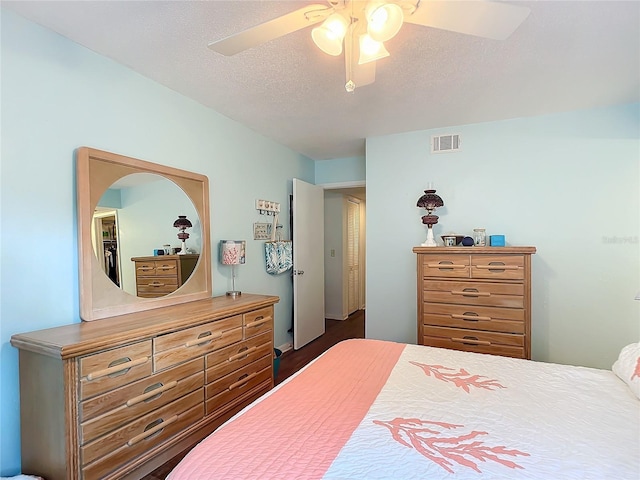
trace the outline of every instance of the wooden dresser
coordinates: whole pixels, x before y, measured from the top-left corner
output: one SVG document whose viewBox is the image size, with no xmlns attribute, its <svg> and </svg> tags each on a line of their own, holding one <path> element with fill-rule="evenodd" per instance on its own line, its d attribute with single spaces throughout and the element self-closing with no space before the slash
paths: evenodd
<svg viewBox="0 0 640 480">
<path fill-rule="evenodd" d="M 52 480 L 75 479 L 139 479 L 203 438 L 238 411 L 273 387 L 273 314 L 277 296 L 243 294 L 236 298 L 224 296 L 136 313 L 16 335 L 11 338 L 11 344 L 19 350 L 20 380 L 22 471 Z"/>
<path fill-rule="evenodd" d="M 412 250 L 417 254 L 417 306 L 418 344 L 529 359 L 531 355 L 531 255 L 535 253 L 535 247 L 475 247 L 416 247 Z"/>
<path fill-rule="evenodd" d="M 135 257 L 130 259 L 135 263 L 136 285 L 136 296 L 146 298 L 152 298 L 164 296 L 175 291 L 186 282 L 193 271 L 198 261 L 199 255 L 195 254 L 185 254 L 183 255 L 169 255 L 157 256 Z"/>
</svg>

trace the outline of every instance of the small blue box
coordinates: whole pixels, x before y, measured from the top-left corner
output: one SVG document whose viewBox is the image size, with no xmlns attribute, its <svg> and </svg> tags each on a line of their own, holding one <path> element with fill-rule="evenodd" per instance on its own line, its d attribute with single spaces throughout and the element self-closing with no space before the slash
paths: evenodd
<svg viewBox="0 0 640 480">
<path fill-rule="evenodd" d="M 491 235 L 490 238 L 490 246 L 505 246 L 505 236 L 503 235 Z"/>
</svg>

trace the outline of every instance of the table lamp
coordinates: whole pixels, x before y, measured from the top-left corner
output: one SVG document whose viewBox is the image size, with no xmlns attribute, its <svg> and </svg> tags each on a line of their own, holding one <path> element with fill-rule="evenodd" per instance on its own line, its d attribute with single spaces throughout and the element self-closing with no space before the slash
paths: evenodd
<svg viewBox="0 0 640 480">
<path fill-rule="evenodd" d="M 427 225 L 428 228 L 426 241 L 421 246 L 437 246 L 433 233 L 432 226 L 438 223 L 438 216 L 431 213 L 435 210 L 435 208 L 444 206 L 444 203 L 441 197 L 437 195 L 435 189 L 430 188 L 424 191 L 425 194 L 418 199 L 417 207 L 425 208 L 427 211 L 427 215 L 422 216 L 422 223 Z"/>
<path fill-rule="evenodd" d="M 185 240 L 189 238 L 189 234 L 185 230 L 192 227 L 192 223 L 183 215 L 182 215 L 174 222 L 173 226 L 179 230 L 178 237 L 181 241 L 181 248 L 178 254 L 183 255 L 187 253 L 186 249 Z"/>
<path fill-rule="evenodd" d="M 235 266 L 238 265 L 245 264 L 245 253 L 246 241 L 240 240 L 220 240 L 220 263 L 224 265 L 231 265 L 232 271 L 232 290 L 226 292 L 226 295 L 234 297 L 241 295 L 241 292 L 235 289 Z"/>
</svg>

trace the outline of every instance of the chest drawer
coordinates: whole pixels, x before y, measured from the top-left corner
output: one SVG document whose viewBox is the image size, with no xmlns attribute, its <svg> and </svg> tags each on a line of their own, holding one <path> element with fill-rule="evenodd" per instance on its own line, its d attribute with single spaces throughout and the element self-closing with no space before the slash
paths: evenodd
<svg viewBox="0 0 640 480">
<path fill-rule="evenodd" d="M 250 338 L 238 344 L 223 348 L 207 355 L 206 362 L 206 378 L 205 382 L 208 384 L 220 378 L 261 358 L 271 354 L 271 332 L 267 332 Z"/>
<path fill-rule="evenodd" d="M 431 346 L 483 353 L 503 355 L 520 358 L 524 358 L 525 353 L 524 346 L 525 339 L 524 335 L 509 334 L 466 329 L 441 327 L 425 325 L 423 330 L 424 334 L 424 344 Z"/>
<path fill-rule="evenodd" d="M 242 340 L 242 315 L 237 315 L 228 318 L 212 322 L 154 338 L 153 342 L 154 354 L 154 369 L 158 371 L 208 353 L 214 350 Z"/>
<path fill-rule="evenodd" d="M 147 340 L 84 357 L 79 360 L 80 378 L 80 399 L 86 399 L 150 375 L 152 371 L 151 357 L 152 353 L 152 340 Z"/>
<path fill-rule="evenodd" d="M 479 279 L 519 280 L 524 280 L 525 262 L 524 255 L 471 255 L 471 277 Z"/>
<path fill-rule="evenodd" d="M 525 309 L 518 309 L 478 306 L 453 305 L 433 303 L 425 303 L 423 310 L 423 325 L 430 325 L 479 330 L 525 334 Z"/>
<path fill-rule="evenodd" d="M 425 302 L 447 303 L 452 304 L 498 306 L 514 308 L 524 308 L 524 285 L 517 283 L 495 283 L 469 282 L 424 280 L 424 290 Z"/>
<path fill-rule="evenodd" d="M 225 388 L 218 390 L 216 394 L 212 396 L 207 395 L 206 406 L 206 414 L 210 415 L 224 411 L 231 407 L 239 401 L 257 391 L 254 389 L 259 389 L 266 393 L 271 387 L 272 366 L 268 366 L 258 370 L 253 370 L 251 374 L 245 374 L 241 376 L 232 375 L 233 381 Z"/>
<path fill-rule="evenodd" d="M 248 338 L 269 331 L 273 331 L 273 307 L 268 307 L 257 310 L 244 314 L 244 338 Z"/>
<path fill-rule="evenodd" d="M 168 440 L 202 419 L 204 415 L 204 405 L 201 400 L 202 394 L 202 389 L 174 403 L 171 409 L 167 408 L 144 417 L 137 422 L 96 441 L 81 449 L 83 478 L 87 480 L 100 480 L 119 466 L 135 459 L 146 452 Z"/>
<path fill-rule="evenodd" d="M 270 378 L 272 366 L 272 351 L 270 354 L 234 372 L 206 385 L 206 398 L 209 399 L 221 393 L 225 392 L 244 391 L 250 389 L 253 384 L 267 379 L 266 377 L 256 382 L 254 380 L 260 377 L 261 373 L 266 372 Z"/>
<path fill-rule="evenodd" d="M 422 261 L 422 272 L 424 277 L 466 278 L 470 278 L 470 259 L 469 255 L 439 254 L 424 254 Z"/>
<path fill-rule="evenodd" d="M 178 265 L 177 261 L 172 259 L 173 260 L 143 261 L 136 261 L 136 277 L 162 276 L 173 276 L 177 278 L 178 274 Z"/>
<path fill-rule="evenodd" d="M 81 424 L 81 443 L 83 444 L 158 408 L 204 386 L 203 359 L 200 358 L 163 372 L 149 377 L 83 402 L 80 406 Z"/>
</svg>

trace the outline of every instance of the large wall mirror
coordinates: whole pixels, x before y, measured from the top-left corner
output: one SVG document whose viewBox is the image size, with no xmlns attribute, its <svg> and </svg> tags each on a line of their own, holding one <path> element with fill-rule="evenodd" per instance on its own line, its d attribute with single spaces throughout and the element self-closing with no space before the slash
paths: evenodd
<svg viewBox="0 0 640 480">
<path fill-rule="evenodd" d="M 80 313 L 83 320 L 88 321 L 212 297 L 209 227 L 209 188 L 206 176 L 82 146 L 76 153 L 80 279 Z"/>
</svg>

